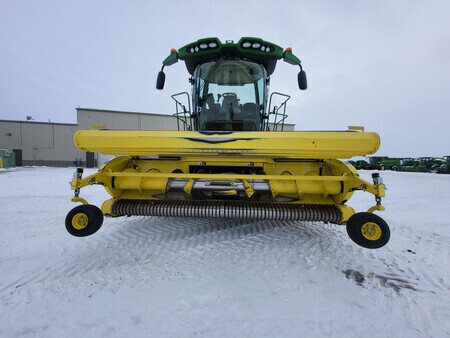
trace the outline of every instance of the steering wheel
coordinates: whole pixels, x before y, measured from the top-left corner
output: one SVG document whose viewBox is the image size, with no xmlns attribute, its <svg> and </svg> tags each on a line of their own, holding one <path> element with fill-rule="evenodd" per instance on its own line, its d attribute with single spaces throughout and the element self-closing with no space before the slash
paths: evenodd
<svg viewBox="0 0 450 338">
<path fill-rule="evenodd" d="M 230 92 L 225 92 L 227 93 L 223 93 L 222 96 L 222 97 L 226 97 L 231 96 L 237 97 L 236 93 Z"/>
</svg>

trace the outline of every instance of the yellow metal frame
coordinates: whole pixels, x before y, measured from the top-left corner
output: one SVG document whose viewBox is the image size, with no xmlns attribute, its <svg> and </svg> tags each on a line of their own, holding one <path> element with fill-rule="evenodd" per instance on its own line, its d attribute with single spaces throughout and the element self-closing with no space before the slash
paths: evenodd
<svg viewBox="0 0 450 338">
<path fill-rule="evenodd" d="M 114 216 L 111 209 L 114 202 L 120 199 L 142 199 L 146 200 L 159 199 L 158 195 L 166 193 L 170 180 L 182 178 L 188 180 L 183 189 L 184 193 L 190 196 L 194 182 L 199 179 L 206 179 L 212 181 L 225 181 L 230 180 L 243 182 L 248 199 L 254 194 L 254 181 L 269 181 L 272 197 L 282 196 L 289 197 L 293 200 L 286 203 L 337 205 L 341 211 L 341 223 L 346 222 L 355 212 L 352 208 L 343 204 L 350 199 L 354 191 L 359 190 L 368 192 L 380 198 L 385 196 L 385 189 L 384 184 L 374 184 L 360 178 L 355 169 L 348 164 L 338 160 L 330 160 L 306 162 L 275 163 L 270 159 L 259 158 L 255 163 L 261 164 L 269 173 L 265 175 L 233 174 L 205 174 L 183 173 L 177 172 L 183 168 L 186 172 L 186 167 L 190 164 L 202 162 L 206 165 L 209 163 L 218 164 L 214 161 L 205 161 L 205 157 L 193 157 L 180 160 L 169 159 L 165 160 L 137 160 L 127 156 L 122 156 L 114 159 L 104 166 L 95 174 L 82 178 L 74 178 L 70 187 L 74 190 L 78 190 L 89 185 L 101 184 L 113 198 L 105 202 L 102 207 L 103 214 Z M 243 165 L 249 158 L 243 158 L 244 162 L 230 157 L 221 157 L 218 162 Z M 304 172 L 300 174 L 286 174 L 287 169 L 293 171 L 293 166 Z M 371 212 L 385 209 L 380 203 L 367 210 Z M 77 196 L 71 200 L 88 204 L 85 200 Z M 231 189 L 221 194 L 236 194 Z M 324 171 L 324 175 L 317 174 L 321 167 Z"/>
<path fill-rule="evenodd" d="M 341 223 L 345 222 L 356 212 L 345 204 L 357 190 L 366 191 L 376 196 L 376 204 L 367 211 L 385 210 L 380 201 L 385 195 L 385 184 L 371 183 L 360 178 L 354 167 L 336 158 L 348 158 L 375 153 L 380 145 L 379 135 L 372 132 L 365 132 L 363 127 L 350 126 L 347 132 L 237 132 L 204 134 L 192 131 L 131 131 L 83 130 L 75 132 L 74 141 L 76 146 L 82 150 L 107 154 L 125 154 L 115 158 L 100 168 L 98 172 L 85 178 L 77 176 L 72 180 L 71 188 L 76 191 L 72 201 L 87 204 L 87 201 L 79 197 L 80 189 L 89 185 L 102 184 L 113 198 L 103 203 L 102 210 L 104 214 L 113 216 L 112 207 L 118 199 L 135 199 L 146 200 L 163 199 L 172 180 L 183 179 L 184 185 L 182 191 L 190 200 L 196 181 L 201 180 L 211 182 L 241 182 L 244 187 L 246 199 L 250 199 L 256 192 L 255 187 L 256 182 L 268 182 L 270 186 L 269 199 L 275 201 L 281 197 L 286 203 L 335 205 L 341 210 Z M 264 174 L 238 174 L 232 170 L 237 167 L 259 168 Z M 230 188 L 217 191 L 219 195 L 237 195 L 237 189 Z M 215 174 L 205 173 L 209 167 L 225 168 L 225 173 Z M 190 173 L 192 166 L 205 168 L 205 172 Z M 230 167 L 230 173 L 226 173 L 226 167 Z"/>
<path fill-rule="evenodd" d="M 330 132 L 240 132 L 209 134 L 205 134 L 193 131 L 142 131 L 80 130 L 74 134 L 74 142 L 77 148 L 81 150 L 116 155 L 146 156 L 165 155 L 171 156 L 208 154 L 223 155 L 227 154 L 252 156 L 256 155 L 274 158 L 312 158 L 316 159 L 347 158 L 375 153 L 380 144 L 380 139 L 377 133 L 358 131 Z"/>
</svg>

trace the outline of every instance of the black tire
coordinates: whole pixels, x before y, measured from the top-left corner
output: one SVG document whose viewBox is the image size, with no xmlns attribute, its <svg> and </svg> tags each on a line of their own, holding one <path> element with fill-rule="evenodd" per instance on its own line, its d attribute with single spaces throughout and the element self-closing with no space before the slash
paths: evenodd
<svg viewBox="0 0 450 338">
<path fill-rule="evenodd" d="M 387 244 L 390 238 L 390 229 L 386 222 L 380 217 L 372 213 L 365 212 L 361 212 L 355 214 L 348 219 L 346 226 L 348 235 L 355 243 L 365 248 L 372 249 L 380 248 Z"/>
<path fill-rule="evenodd" d="M 85 204 L 87 205 L 80 205 L 72 209 L 67 215 L 65 221 L 65 225 L 68 232 L 72 235 L 78 237 L 85 237 L 93 234 L 99 230 L 102 225 L 104 217 L 102 211 L 97 207 L 93 205 Z"/>
</svg>

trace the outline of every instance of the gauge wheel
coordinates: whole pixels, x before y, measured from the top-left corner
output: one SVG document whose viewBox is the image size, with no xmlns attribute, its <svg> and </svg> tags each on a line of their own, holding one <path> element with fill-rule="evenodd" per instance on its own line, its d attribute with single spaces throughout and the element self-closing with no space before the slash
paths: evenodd
<svg viewBox="0 0 450 338">
<path fill-rule="evenodd" d="M 372 249 L 380 248 L 387 244 L 390 238 L 390 229 L 386 222 L 380 217 L 372 213 L 365 212 L 361 212 L 355 214 L 348 219 L 346 226 L 348 235 L 355 243 L 365 248 Z"/>
<path fill-rule="evenodd" d="M 74 208 L 67 214 L 65 222 L 66 228 L 69 233 L 74 236 L 79 237 L 83 237 L 88 236 L 93 234 L 99 230 L 103 222 L 104 217 L 102 211 L 97 207 L 93 205 L 85 204 L 87 205 L 80 205 Z"/>
</svg>

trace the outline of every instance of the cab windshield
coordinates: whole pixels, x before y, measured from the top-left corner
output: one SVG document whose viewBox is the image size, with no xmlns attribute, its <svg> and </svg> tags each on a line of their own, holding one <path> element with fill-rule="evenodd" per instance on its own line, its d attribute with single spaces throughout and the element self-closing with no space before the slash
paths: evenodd
<svg viewBox="0 0 450 338">
<path fill-rule="evenodd" d="M 208 62 L 198 66 L 194 75 L 196 80 L 194 94 L 195 109 L 199 130 L 215 131 L 240 130 L 261 130 L 265 98 L 264 93 L 266 74 L 264 67 L 256 63 L 239 59 L 225 59 L 212 62 Z"/>
</svg>

